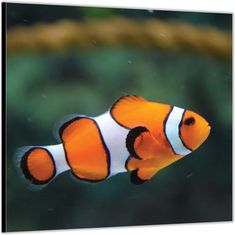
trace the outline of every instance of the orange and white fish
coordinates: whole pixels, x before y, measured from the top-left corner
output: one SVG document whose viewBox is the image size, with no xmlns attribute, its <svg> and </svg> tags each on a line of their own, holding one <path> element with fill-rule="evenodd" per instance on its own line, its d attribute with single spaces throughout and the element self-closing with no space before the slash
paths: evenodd
<svg viewBox="0 0 235 235">
<path fill-rule="evenodd" d="M 30 184 L 39 189 L 45 186 L 61 173 L 71 169 L 74 176 L 82 181 L 97 182 L 102 181 L 118 173 L 125 172 L 131 172 L 131 179 L 133 183 L 142 183 L 150 179 L 160 170 L 187 155 L 200 146 L 207 138 L 211 129 L 207 121 L 197 113 L 174 106 L 148 101 L 141 97 L 131 95 L 122 97 L 114 103 L 110 109 L 102 115 L 95 117 L 82 116 L 78 115 L 63 124 L 59 130 L 61 144 L 46 146 L 35 146 L 27 147 L 20 151 L 16 155 L 16 162 L 24 177 Z"/>
</svg>

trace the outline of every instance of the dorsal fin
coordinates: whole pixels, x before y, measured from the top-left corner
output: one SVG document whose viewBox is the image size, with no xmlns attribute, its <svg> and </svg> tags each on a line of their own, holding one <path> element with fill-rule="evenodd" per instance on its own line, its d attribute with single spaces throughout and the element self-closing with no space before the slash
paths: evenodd
<svg viewBox="0 0 235 235">
<path fill-rule="evenodd" d="M 121 125 L 127 128 L 131 128 L 131 126 L 130 119 L 131 121 L 131 122 L 136 120 L 138 113 L 140 113 L 140 110 L 149 102 L 143 98 L 139 96 L 133 95 L 128 95 L 120 98 L 113 104 L 110 110 L 110 113 L 114 120 Z"/>
<path fill-rule="evenodd" d="M 111 108 L 112 110 L 119 109 L 123 109 L 127 108 L 128 105 L 128 109 L 132 108 L 136 106 L 138 106 L 142 104 L 144 104 L 142 103 L 147 101 L 142 97 L 134 95 L 127 95 L 125 96 L 120 97 L 117 101 L 115 101 Z"/>
</svg>

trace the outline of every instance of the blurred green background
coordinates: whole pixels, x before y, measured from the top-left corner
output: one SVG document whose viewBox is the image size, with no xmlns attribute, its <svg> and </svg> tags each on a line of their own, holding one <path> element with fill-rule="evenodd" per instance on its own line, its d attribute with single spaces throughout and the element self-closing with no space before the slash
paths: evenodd
<svg viewBox="0 0 235 235">
<path fill-rule="evenodd" d="M 7 224 L 7 231 L 58 229 L 111 226 L 217 221 L 232 220 L 232 63 L 217 59 L 185 52 L 173 52 L 165 50 L 129 48 L 99 47 L 94 44 L 93 48 L 65 53 L 24 53 L 7 56 Z M 13 164 L 13 155 L 18 147 L 30 145 L 48 145 L 57 143 L 53 135 L 54 124 L 66 115 L 75 113 L 95 116 L 105 112 L 116 99 L 125 94 L 135 94 L 157 102 L 167 103 L 195 111 L 205 117 L 212 125 L 212 132 L 208 139 L 198 150 L 176 163 L 162 170 L 151 180 L 140 186 L 131 184 L 128 173 L 123 173 L 97 184 L 82 183 L 72 178 L 69 172 L 62 174 L 42 191 L 32 192 L 27 189 L 20 179 Z M 222 30 L 231 31 L 232 16 L 228 14 L 217 14 L 115 9 L 14 4 L 7 4 L 7 28 L 17 25 L 30 25 L 39 22 L 52 22 L 62 19 L 71 19 L 108 18 L 116 15 L 142 19 L 153 17 L 159 19 L 179 19 L 185 22 L 216 27 Z"/>
</svg>

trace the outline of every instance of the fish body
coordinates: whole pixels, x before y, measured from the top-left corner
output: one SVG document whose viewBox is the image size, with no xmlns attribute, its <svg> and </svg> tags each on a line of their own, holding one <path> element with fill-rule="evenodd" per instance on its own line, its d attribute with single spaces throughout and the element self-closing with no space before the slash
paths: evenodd
<svg viewBox="0 0 235 235">
<path fill-rule="evenodd" d="M 118 173 L 125 172 L 131 172 L 131 180 L 133 183 L 140 184 L 152 178 L 158 171 L 189 154 L 200 146 L 206 139 L 210 132 L 210 127 L 207 121 L 199 115 L 191 111 L 182 109 L 175 106 L 148 101 L 141 97 L 137 96 L 125 96 L 117 100 L 108 111 L 101 115 L 96 117 L 91 117 L 80 115 L 74 117 L 67 121 L 60 127 L 59 132 L 61 143 L 57 145 L 45 146 L 35 146 L 27 147 L 19 151 L 16 155 L 16 162 L 25 179 L 36 189 L 44 187 L 58 175 L 64 171 L 71 170 L 74 176 L 82 181 L 95 182 L 102 181 Z"/>
</svg>

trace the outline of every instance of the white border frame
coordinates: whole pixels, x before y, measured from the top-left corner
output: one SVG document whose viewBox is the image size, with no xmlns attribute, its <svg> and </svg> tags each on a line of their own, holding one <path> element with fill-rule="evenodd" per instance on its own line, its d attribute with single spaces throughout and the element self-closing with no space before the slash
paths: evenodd
<svg viewBox="0 0 235 235">
<path fill-rule="evenodd" d="M 124 8 L 156 10 L 186 11 L 220 13 L 234 13 L 235 5 L 233 0 L 157 0 L 146 0 L 142 1 L 134 0 L 119 0 L 118 3 L 111 0 L 87 0 L 47 0 L 49 1 L 43 0 L 38 1 L 34 0 L 12 0 L 2 1 L 0 2 L 17 3 L 40 4 L 66 5 L 79 6 L 94 6 L 101 7 Z M 219 235 L 224 234 L 228 235 L 230 234 L 234 234 L 235 228 L 235 222 L 215 222 L 211 223 L 180 224 L 169 225 L 139 226 L 105 228 L 85 229 L 81 229 L 61 230 L 55 231 L 51 230 L 42 232 L 45 234 L 67 234 L 68 232 L 71 234 L 84 234 L 109 235 L 116 235 L 120 233 L 134 233 L 137 235 L 145 233 L 148 234 L 168 234 L 181 235 L 188 234 L 192 235 L 207 234 Z M 20 232 L 20 234 L 34 234 L 42 231 L 38 231 L 36 232 Z M 234 31 L 234 16 L 233 18 L 233 33 Z M 0 65 L 0 69 L 2 69 L 2 62 Z M 235 164 L 233 160 L 233 170 Z M 234 210 L 234 200 L 233 202 L 233 212 Z M 234 67 L 234 59 L 233 61 L 233 69 Z M 233 49 L 233 55 L 234 53 L 234 47 Z M 234 179 L 234 173 L 233 175 L 233 181 Z M 233 194 L 233 200 L 234 198 L 234 192 Z M 2 130 L 1 125 L 0 128 Z M 0 148 L 2 148 L 1 144 Z M 1 11 L 0 16 L 1 18 Z M 1 174 L 0 179 L 1 181 Z M 2 200 L 2 193 L 1 198 Z"/>
</svg>

